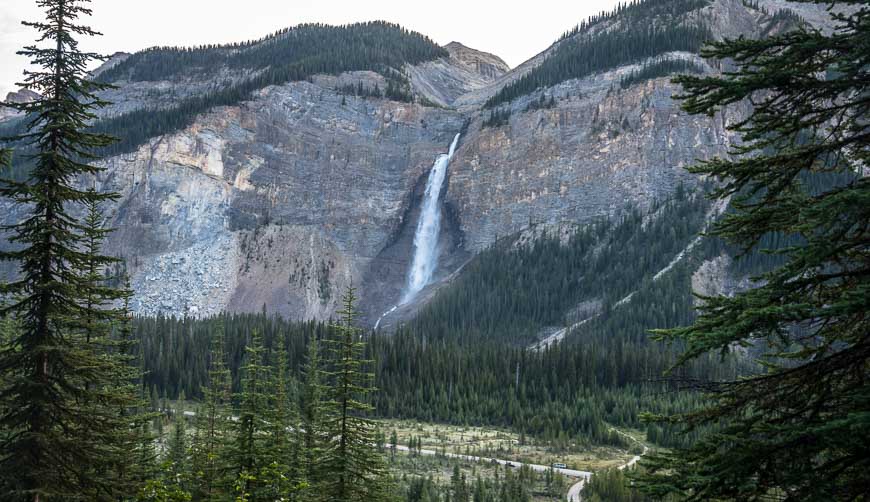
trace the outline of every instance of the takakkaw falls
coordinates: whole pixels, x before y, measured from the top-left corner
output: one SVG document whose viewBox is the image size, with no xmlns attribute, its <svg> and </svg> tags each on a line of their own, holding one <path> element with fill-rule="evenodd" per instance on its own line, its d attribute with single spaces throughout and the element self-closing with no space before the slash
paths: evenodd
<svg viewBox="0 0 870 502">
<path fill-rule="evenodd" d="M 870 59 L 870 0 L 620 0 L 486 4 L 478 9 L 426 9 L 387 0 L 295 2 L 211 2 L 207 11 L 188 2 L 81 0 L 0 0 L 0 447 L 0 502 L 127 501 L 521 502 L 870 501 Z"/>
<path fill-rule="evenodd" d="M 454 154 L 461 135 L 457 132 L 449 148 L 448 153 L 439 155 L 432 167 L 427 181 L 422 208 L 414 236 L 414 253 L 404 292 L 400 302 L 400 306 L 409 302 L 426 286 L 430 283 L 438 264 L 438 242 L 441 224 L 441 212 L 440 197 L 447 170 Z M 382 319 L 394 311 L 399 306 L 395 306 L 380 316 L 373 328 L 377 329 Z"/>
</svg>

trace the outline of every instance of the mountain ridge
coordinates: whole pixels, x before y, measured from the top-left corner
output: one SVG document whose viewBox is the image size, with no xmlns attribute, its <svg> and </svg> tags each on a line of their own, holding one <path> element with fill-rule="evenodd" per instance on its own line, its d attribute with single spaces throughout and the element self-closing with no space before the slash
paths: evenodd
<svg viewBox="0 0 870 502">
<path fill-rule="evenodd" d="M 105 208 L 110 226 L 119 229 L 106 244 L 112 253 L 126 258 L 137 294 L 133 306 L 142 315 L 208 316 L 220 311 L 255 312 L 263 309 L 295 319 L 328 319 L 335 313 L 337 292 L 351 283 L 363 289 L 365 321 L 370 324 L 398 301 L 410 257 L 411 232 L 428 170 L 456 133 L 463 132 L 442 196 L 445 219 L 441 240 L 442 264 L 437 277 L 450 277 L 461 264 L 499 239 L 538 225 L 582 225 L 636 208 L 647 209 L 680 186 L 695 187 L 698 181 L 683 169 L 697 159 L 726 154 L 735 137 L 724 126 L 742 116 L 740 108 L 713 118 L 683 115 L 671 97 L 678 92 L 665 76 L 642 80 L 622 89 L 621 82 L 646 64 L 643 59 L 517 97 L 509 103 L 510 116 L 504 126 L 486 127 L 487 112 L 481 106 L 501 88 L 538 67 L 566 38 L 512 70 L 497 57 L 453 42 L 444 47 L 447 56 L 403 67 L 403 78 L 386 69 L 350 71 L 261 87 L 242 99 L 198 112 L 187 126 L 148 138 L 133 149 L 102 161 L 107 170 L 95 180 L 100 189 L 120 192 L 120 202 Z M 218 72 L 217 80 L 186 77 L 168 81 L 127 82 L 104 96 L 117 104 L 102 113 L 115 118 L 135 110 L 158 110 L 180 104 L 226 80 L 234 83 L 240 74 Z M 766 14 L 738 0 L 715 0 L 692 16 L 715 16 L 718 33 L 763 33 Z M 385 90 L 390 79 L 406 81 L 412 101 L 348 94 L 346 86 Z M 709 72 L 720 71 L 692 54 L 671 51 L 661 57 L 692 59 Z M 1 201 L 7 223 L 16 217 L 7 202 Z M 132 56 L 118 54 L 111 66 L 115 70 Z"/>
</svg>

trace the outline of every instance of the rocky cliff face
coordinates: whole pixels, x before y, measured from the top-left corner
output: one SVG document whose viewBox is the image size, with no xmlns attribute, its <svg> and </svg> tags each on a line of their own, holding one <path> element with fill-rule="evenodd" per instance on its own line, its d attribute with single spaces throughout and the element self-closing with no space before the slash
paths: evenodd
<svg viewBox="0 0 870 502">
<path fill-rule="evenodd" d="M 264 309 L 295 318 L 326 319 L 334 314 L 339 293 L 350 284 L 362 289 L 366 319 L 371 322 L 398 300 L 410 259 L 414 228 L 426 177 L 437 155 L 446 151 L 453 136 L 462 130 L 461 143 L 448 172 L 440 277 L 450 277 L 470 255 L 502 236 L 523 230 L 533 223 L 581 223 L 666 196 L 678 185 L 698 182 L 682 169 L 696 159 L 725 154 L 733 139 L 724 126 L 736 116 L 686 117 L 671 98 L 678 90 L 664 77 L 621 88 L 619 80 L 637 66 L 625 66 L 583 79 L 569 81 L 514 101 L 508 125 L 484 128 L 483 101 L 539 64 L 552 48 L 512 71 L 497 57 L 451 42 L 446 48 L 451 56 L 405 69 L 419 102 L 413 104 L 341 95 L 337 90 L 349 84 L 386 87 L 381 75 L 364 71 L 263 88 L 243 104 L 213 109 L 179 132 L 150 140 L 134 152 L 105 160 L 98 186 L 122 194 L 116 206 L 106 208 L 114 232 L 107 251 L 127 258 L 136 293 L 134 307 L 139 314 L 210 315 L 222 310 L 257 311 Z M 188 78 L 180 81 L 123 83 L 106 97 L 116 103 L 107 115 L 144 107 L 164 107 L 208 89 L 213 82 Z M 763 30 L 761 13 L 735 0 L 718 0 L 691 15 L 715 24 L 717 34 L 754 36 Z M 698 276 L 699 284 L 716 284 L 717 264 L 711 262 Z M 816 6 L 787 4 L 814 22 L 822 22 Z M 552 108 L 529 109 L 542 93 L 554 100 Z M 695 59 L 699 65 L 707 64 L 688 53 L 670 53 L 666 57 Z M 16 213 L 5 207 L 3 221 L 13 221 Z M 231 80 L 245 77 L 228 73 L 220 77 Z M 782 1 L 764 0 L 774 10 Z M 109 65 L 125 58 L 119 53 Z"/>
<path fill-rule="evenodd" d="M 501 127 L 483 127 L 479 118 L 472 125 L 467 139 L 452 166 L 447 200 L 459 215 L 469 250 L 478 250 L 488 245 L 497 237 L 514 233 L 535 223 L 583 222 L 614 215 L 628 207 L 647 206 L 654 200 L 666 196 L 680 183 L 691 185 L 697 181 L 683 169 L 696 159 L 725 154 L 733 138 L 725 129 L 726 118 L 687 117 L 670 97 L 679 90 L 666 79 L 655 79 L 621 90 L 618 81 L 633 68 L 623 68 L 578 81 L 567 82 L 546 91 L 556 102 L 552 108 L 525 111 L 538 94 L 517 101 L 508 124 Z M 687 54 L 674 54 L 673 57 L 694 57 Z"/>
<path fill-rule="evenodd" d="M 415 185 L 464 122 L 459 113 L 419 105 L 341 96 L 322 86 L 305 82 L 261 90 L 254 100 L 235 107 L 219 108 L 199 118 L 193 126 L 173 135 L 155 139 L 133 154 L 108 159 L 101 186 L 122 193 L 121 203 L 112 210 L 112 225 L 118 229 L 110 243 L 110 251 L 130 258 L 137 297 L 134 306 L 140 313 L 213 314 L 223 309 L 249 311 L 263 308 L 298 318 L 325 318 L 333 313 L 339 290 L 352 283 L 359 285 L 366 270 L 403 227 Z"/>
<path fill-rule="evenodd" d="M 457 42 L 453 42 L 444 47 L 450 52 L 450 57 L 406 68 L 415 92 L 434 105 L 445 107 L 455 107 L 457 100 L 470 93 L 484 89 L 489 89 L 503 77 L 509 73 L 510 69 L 499 57 L 469 48 Z"/>
<path fill-rule="evenodd" d="M 9 103 L 28 103 L 36 100 L 40 97 L 38 93 L 25 89 L 21 89 L 18 91 L 8 93 L 4 102 Z M 17 110 L 0 105 L 0 122 L 18 116 Z"/>
</svg>

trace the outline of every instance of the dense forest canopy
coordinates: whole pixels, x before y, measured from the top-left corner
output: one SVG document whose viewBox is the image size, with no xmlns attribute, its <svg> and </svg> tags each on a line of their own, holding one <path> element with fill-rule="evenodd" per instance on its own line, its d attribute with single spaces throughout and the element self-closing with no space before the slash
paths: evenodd
<svg viewBox="0 0 870 502">
<path fill-rule="evenodd" d="M 522 77 L 506 86 L 486 102 L 486 107 L 492 108 L 533 92 L 538 89 L 550 87 L 567 80 L 579 78 L 674 51 L 698 52 L 705 41 L 714 37 L 708 27 L 695 21 L 679 21 L 679 15 L 708 5 L 708 0 L 646 0 L 619 7 L 613 13 L 599 17 L 568 32 L 541 64 Z M 606 30 L 596 29 L 605 21 L 609 22 Z"/>
<path fill-rule="evenodd" d="M 542 328 L 548 326 L 564 326 L 572 322 L 572 309 L 585 301 L 612 306 L 665 267 L 702 230 L 710 205 L 702 195 L 679 187 L 672 200 L 661 202 L 648 211 L 629 210 L 615 221 L 605 220 L 579 229 L 564 242 L 559 236 L 544 236 L 527 244 L 516 245 L 516 237 L 507 237 L 479 255 L 463 269 L 463 274 L 448 288 L 440 292 L 409 325 L 410 329 L 434 338 L 457 338 L 471 344 L 481 339 L 496 339 L 522 344 L 533 343 Z M 688 295 L 688 289 L 676 288 L 674 294 Z M 689 306 L 684 314 L 692 314 Z"/>
<path fill-rule="evenodd" d="M 567 241 L 545 235 L 528 244 L 513 245 L 516 239 L 507 237 L 474 259 L 455 282 L 441 291 L 434 301 L 395 334 L 370 333 L 370 358 L 375 359 L 375 385 L 380 389 L 372 401 L 378 416 L 466 424 L 506 426 L 559 445 L 622 442 L 608 427 L 612 425 L 646 428 L 649 440 L 666 445 L 686 444 L 695 435 L 680 436 L 667 426 L 642 424 L 640 416 L 644 410 L 664 413 L 687 410 L 697 405 L 696 396 L 669 388 L 657 380 L 674 361 L 679 347 L 667 350 L 649 341 L 645 330 L 693 321 L 691 273 L 701 260 L 728 251 L 720 242 L 701 246 L 656 281 L 652 278 L 670 263 L 702 227 L 710 204 L 700 195 L 680 188 L 674 198 L 645 212 L 632 211 L 616 222 L 599 222 L 579 231 Z M 204 320 L 159 318 L 137 320 L 136 326 L 151 395 L 175 397 L 183 393 L 196 398 L 207 376 L 208 347 L 214 336 L 222 336 L 236 387 L 238 383 L 238 370 L 250 332 L 262 333 L 266 348 L 288 354 L 288 366 L 298 377 L 306 348 L 311 341 L 327 336 L 330 328 L 317 322 L 296 323 L 262 315 L 242 314 Z M 529 350 L 544 326 L 564 326 L 577 320 L 576 305 L 595 300 L 601 310 L 585 312 L 592 319 L 574 331 L 563 344 L 544 350 Z M 695 363 L 684 374 L 703 379 L 730 378 L 741 369 L 735 360 L 725 364 L 713 357 Z M 632 292 L 631 301 L 616 305 Z M 756 262 L 754 255 L 743 259 Z"/>
<path fill-rule="evenodd" d="M 447 51 L 423 35 L 403 28 L 399 25 L 382 21 L 336 26 L 317 24 L 304 24 L 282 30 L 261 40 L 239 44 L 207 46 L 190 48 L 172 47 L 157 47 L 136 53 L 100 74 L 98 79 L 104 82 L 170 80 L 187 76 L 214 76 L 223 69 L 252 71 L 285 66 L 297 66 L 301 78 L 318 73 L 333 74 L 346 71 L 365 70 L 379 71 L 387 67 L 399 69 L 405 64 L 415 64 L 447 56 Z"/>
</svg>

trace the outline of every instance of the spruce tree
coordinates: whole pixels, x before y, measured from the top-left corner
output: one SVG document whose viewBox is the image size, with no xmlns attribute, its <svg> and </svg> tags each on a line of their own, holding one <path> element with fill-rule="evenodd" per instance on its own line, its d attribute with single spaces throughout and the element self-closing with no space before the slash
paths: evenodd
<svg viewBox="0 0 870 502">
<path fill-rule="evenodd" d="M 229 467 L 235 479 L 234 484 L 237 495 L 245 500 L 261 500 L 259 491 L 262 487 L 258 477 L 262 468 L 270 463 L 270 456 L 265 453 L 269 450 L 266 422 L 270 400 L 268 388 L 272 381 L 270 367 L 264 363 L 264 349 L 261 336 L 255 329 L 245 349 L 245 361 L 241 368 L 241 393 L 238 398 L 240 409 L 234 437 L 229 449 Z"/>
<path fill-rule="evenodd" d="M 226 471 L 224 446 L 230 437 L 229 423 L 231 419 L 229 410 L 231 393 L 230 384 L 230 372 L 225 363 L 224 344 L 224 323 L 219 323 L 212 336 L 212 347 L 210 356 L 207 386 L 202 389 L 203 401 L 199 412 L 196 417 L 197 440 L 192 448 L 192 469 L 196 484 L 195 493 L 199 499 L 208 500 L 216 499 L 225 494 L 224 482 Z"/>
<path fill-rule="evenodd" d="M 711 197 L 731 201 L 732 209 L 711 232 L 748 252 L 759 249 L 770 235 L 792 236 L 792 245 L 767 251 L 780 256 L 783 264 L 760 276 L 754 287 L 730 297 L 705 297 L 694 325 L 655 332 L 658 339 L 685 343 L 682 364 L 708 353 L 728 354 L 735 347 L 751 347 L 749 354 L 760 352 L 758 370 L 742 379 L 704 384 L 712 403 L 695 412 L 659 419 L 693 429 L 721 422 L 722 428 L 688 447 L 654 455 L 645 462 L 650 474 L 640 477 L 644 490 L 658 497 L 673 492 L 689 500 L 859 500 L 866 497 L 870 479 L 870 373 L 870 178 L 866 177 L 870 159 L 870 6 L 857 2 L 837 2 L 848 6 L 844 14 L 833 14 L 839 26 L 832 34 L 805 27 L 760 40 L 736 39 L 713 44 L 702 52 L 706 58 L 735 61 L 737 70 L 718 76 L 683 76 L 675 80 L 684 87 L 683 108 L 690 113 L 712 115 L 733 103 L 752 102 L 750 116 L 728 125 L 744 139 L 732 152 L 732 159 L 715 158 L 690 169 L 721 181 Z"/>
<path fill-rule="evenodd" d="M 280 337 L 275 337 L 272 351 L 273 359 L 273 375 L 270 383 L 271 397 L 267 413 L 266 433 L 268 436 L 267 447 L 259 453 L 264 459 L 259 478 L 261 486 L 259 495 L 261 500 L 288 500 L 300 489 L 299 472 L 293 464 L 300 459 L 294 455 L 291 433 L 293 428 L 298 428 L 298 424 L 293 419 L 289 396 L 289 377 L 287 367 L 287 353 Z"/>
<path fill-rule="evenodd" d="M 384 500 L 387 496 L 388 477 L 382 452 L 376 448 L 376 425 L 365 416 L 373 409 L 366 400 L 373 391 L 372 383 L 374 376 L 367 368 L 372 361 L 362 359 L 366 343 L 361 340 L 361 331 L 356 326 L 357 313 L 355 290 L 351 286 L 343 297 L 339 323 L 333 326 L 333 335 L 326 340 L 331 368 L 328 374 L 326 434 L 330 442 L 323 456 L 321 467 L 333 481 L 324 485 L 323 490 L 327 500 L 339 500 L 349 502 L 375 501 Z"/>
<path fill-rule="evenodd" d="M 317 500 L 318 488 L 321 482 L 328 480 L 328 475 L 322 471 L 320 463 L 326 438 L 323 429 L 324 411 L 322 374 L 320 348 L 316 335 L 312 335 L 308 343 L 306 360 L 303 372 L 304 379 L 300 405 L 300 427 L 297 433 L 297 442 L 301 444 L 303 481 L 308 485 L 303 494 L 303 500 Z"/>
<path fill-rule="evenodd" d="M 172 436 L 169 443 L 168 458 L 170 465 L 170 471 L 173 481 L 177 483 L 181 486 L 186 482 L 189 472 L 188 453 L 188 444 L 185 411 L 185 394 L 183 390 L 180 394 L 175 406 Z"/>
<path fill-rule="evenodd" d="M 76 37 L 98 35 L 77 20 L 91 13 L 82 0 L 40 0 L 36 3 L 47 13 L 44 22 L 23 23 L 39 31 L 38 43 L 18 53 L 30 58 L 38 70 L 25 72 L 24 87 L 42 94 L 35 102 L 10 105 L 26 114 L 27 132 L 12 139 L 31 145 L 33 166 L 25 182 L 5 179 L 0 182 L 0 195 L 17 203 L 27 214 L 21 221 L 3 228 L 18 249 L 0 253 L 0 259 L 19 262 L 19 278 L 1 288 L 0 293 L 13 298 L 0 312 L 17 318 L 18 332 L 0 353 L 0 371 L 4 376 L 0 397 L 0 426 L 5 431 L 0 449 L 0 491 L 5 499 L 40 499 L 71 495 L 93 499 L 115 498 L 117 489 L 110 466 L 117 465 L 125 455 L 121 432 L 130 426 L 119 411 L 130 407 L 130 396 L 119 391 L 119 359 L 101 343 L 88 343 L 82 327 L 85 323 L 108 324 L 116 317 L 116 310 L 87 299 L 116 297 L 87 275 L 90 268 L 112 264 L 115 259 L 87 252 L 87 227 L 74 214 L 85 204 L 114 200 L 115 194 L 78 189 L 83 177 L 96 175 L 101 169 L 90 164 L 97 158 L 94 153 L 112 143 L 110 136 L 88 132 L 89 123 L 96 119 L 95 110 L 107 104 L 94 94 L 106 86 L 86 80 L 87 65 L 100 56 L 79 50 Z"/>
<path fill-rule="evenodd" d="M 131 397 L 131 405 L 119 411 L 127 420 L 128 424 L 126 429 L 118 431 L 120 441 L 124 452 L 117 467 L 118 480 L 117 485 L 120 493 L 125 495 L 135 493 L 143 486 L 146 481 L 153 478 L 157 474 L 155 439 L 150 426 L 158 413 L 149 410 L 147 387 L 144 381 L 144 357 L 141 349 L 136 350 L 138 344 L 133 326 L 134 317 L 130 304 L 133 294 L 128 276 L 124 272 L 118 279 L 125 285 L 120 291 L 121 305 L 115 325 L 116 337 L 113 349 L 118 352 L 118 392 L 125 393 Z"/>
</svg>

